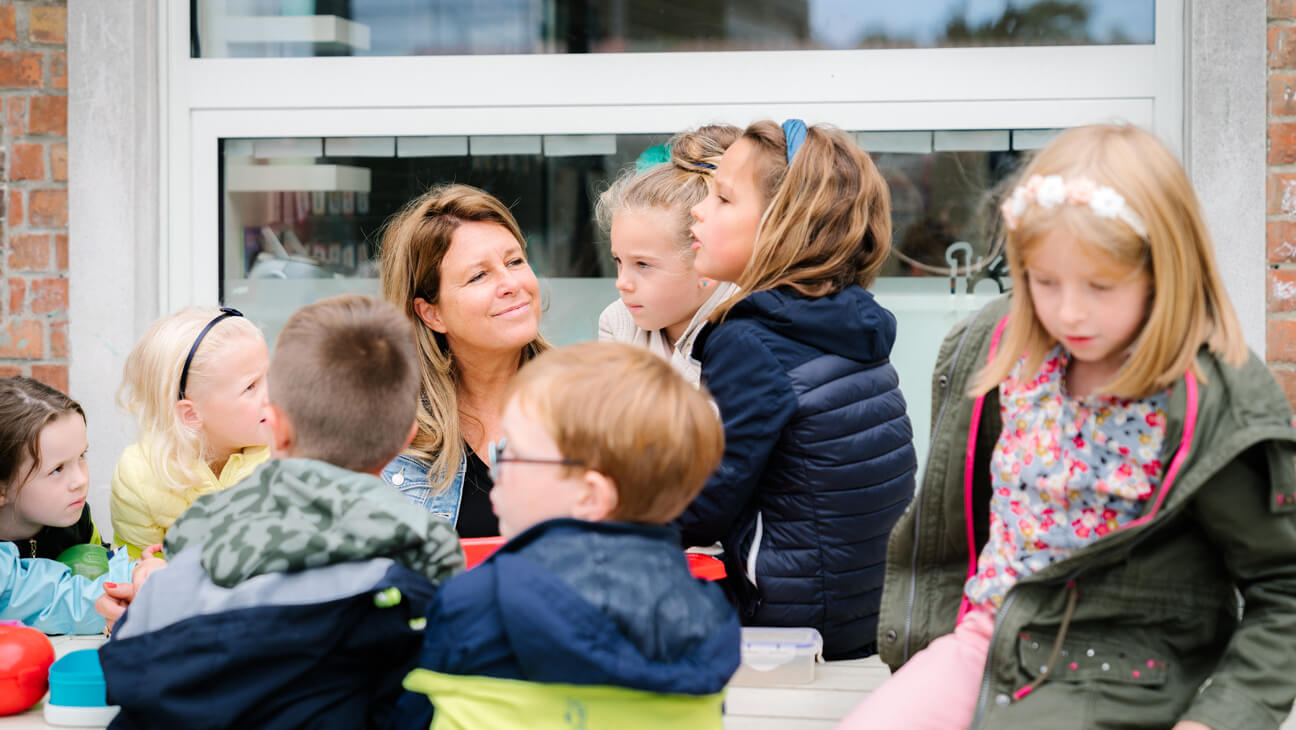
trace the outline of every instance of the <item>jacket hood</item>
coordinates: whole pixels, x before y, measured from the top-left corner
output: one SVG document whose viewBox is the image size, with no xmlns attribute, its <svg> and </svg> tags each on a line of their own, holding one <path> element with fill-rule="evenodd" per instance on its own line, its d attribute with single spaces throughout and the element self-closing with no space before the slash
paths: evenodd
<svg viewBox="0 0 1296 730">
<path fill-rule="evenodd" d="M 289 573 L 341 562 L 387 557 L 437 583 L 461 570 L 464 562 L 457 538 L 451 525 L 419 508 L 375 475 L 357 473 L 313 459 L 274 459 L 261 466 L 252 476 L 227 490 L 199 498 L 168 531 L 164 548 L 168 558 L 191 546 L 201 546 L 203 567 L 217 586 L 229 587 L 255 576 L 270 573 Z"/>
<path fill-rule="evenodd" d="M 896 319 L 890 311 L 878 304 L 872 294 L 859 286 L 851 286 L 835 294 L 814 298 L 804 296 L 786 288 L 758 291 L 747 296 L 733 307 L 726 319 L 753 319 L 781 336 L 813 346 L 825 352 L 860 362 L 877 362 L 889 358 L 896 334 Z M 853 336 L 843 337 L 843 332 L 850 332 Z"/>
<path fill-rule="evenodd" d="M 556 520 L 529 529 L 491 558 L 495 571 L 495 588 L 509 641 L 527 678 L 531 681 L 623 686 L 665 693 L 707 694 L 721 691 L 739 664 L 740 627 L 736 614 L 718 587 L 692 578 L 675 532 L 666 528 Z"/>
</svg>

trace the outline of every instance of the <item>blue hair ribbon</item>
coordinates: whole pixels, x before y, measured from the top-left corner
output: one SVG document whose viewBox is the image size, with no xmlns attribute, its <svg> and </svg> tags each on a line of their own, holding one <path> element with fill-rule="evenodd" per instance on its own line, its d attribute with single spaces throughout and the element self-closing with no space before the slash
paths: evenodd
<svg viewBox="0 0 1296 730">
<path fill-rule="evenodd" d="M 787 151 L 787 164 L 791 164 L 796 153 L 800 148 L 806 137 L 807 133 L 807 128 L 804 122 L 800 119 L 788 119 L 781 125 L 785 136 Z"/>
</svg>

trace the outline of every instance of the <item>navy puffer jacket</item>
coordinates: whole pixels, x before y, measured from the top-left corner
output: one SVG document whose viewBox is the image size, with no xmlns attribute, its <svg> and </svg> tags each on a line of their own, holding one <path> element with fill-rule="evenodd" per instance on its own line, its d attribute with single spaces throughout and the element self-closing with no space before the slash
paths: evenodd
<svg viewBox="0 0 1296 730">
<path fill-rule="evenodd" d="M 722 323 L 701 333 L 693 354 L 702 362 L 702 377 L 722 413 L 726 442 L 722 463 L 696 499 L 675 522 L 688 546 L 723 542 L 728 570 L 744 624 L 763 626 L 811 626 L 822 632 L 827 658 L 847 658 L 874 654 L 888 534 L 913 495 L 916 459 L 905 401 L 889 357 L 895 334 L 896 318 L 861 287 L 853 286 L 833 295 L 811 299 L 785 289 L 752 293 L 736 305 Z"/>
</svg>

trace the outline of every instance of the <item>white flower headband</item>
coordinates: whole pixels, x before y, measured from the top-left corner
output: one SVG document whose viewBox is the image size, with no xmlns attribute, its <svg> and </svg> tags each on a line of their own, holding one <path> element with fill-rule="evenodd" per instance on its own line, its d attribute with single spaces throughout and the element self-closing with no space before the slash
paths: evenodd
<svg viewBox="0 0 1296 730">
<path fill-rule="evenodd" d="M 1086 205 L 1100 218 L 1119 219 L 1126 223 L 1142 238 L 1147 239 L 1147 229 L 1141 218 L 1127 205 L 1123 196 L 1109 186 L 1099 186 L 1091 180 L 1081 177 L 1066 181 L 1059 175 L 1040 176 L 1033 175 L 1022 185 L 1017 186 L 1010 197 L 1002 203 L 1000 210 L 1009 230 L 1017 230 L 1021 217 L 1033 202 L 1046 209 L 1051 209 L 1061 204 Z"/>
</svg>

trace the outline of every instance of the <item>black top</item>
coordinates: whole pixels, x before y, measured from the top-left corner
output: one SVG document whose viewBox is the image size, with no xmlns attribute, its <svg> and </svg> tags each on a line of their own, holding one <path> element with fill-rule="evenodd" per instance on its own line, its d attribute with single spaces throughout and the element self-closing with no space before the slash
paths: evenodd
<svg viewBox="0 0 1296 730">
<path fill-rule="evenodd" d="M 89 505 L 85 503 L 79 520 L 71 526 L 63 527 L 46 526 L 29 539 L 9 540 L 17 547 L 20 558 L 40 558 L 55 559 L 65 550 L 75 545 L 91 543 L 95 530 L 91 517 Z"/>
<path fill-rule="evenodd" d="M 491 505 L 489 493 L 493 485 L 487 466 L 466 443 L 466 467 L 456 528 L 460 538 L 477 537 L 491 537 L 500 535 L 498 520 Z"/>
</svg>

